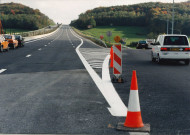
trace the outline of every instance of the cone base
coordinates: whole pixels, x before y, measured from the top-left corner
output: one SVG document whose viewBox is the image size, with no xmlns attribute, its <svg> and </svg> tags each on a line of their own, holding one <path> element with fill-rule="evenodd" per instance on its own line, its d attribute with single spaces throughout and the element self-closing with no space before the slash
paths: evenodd
<svg viewBox="0 0 190 135">
<path fill-rule="evenodd" d="M 123 131 L 136 132 L 150 132 L 150 124 L 144 124 L 144 127 L 138 128 L 132 128 L 126 127 L 125 128 L 124 123 L 118 123 L 117 128 L 115 129 Z"/>
</svg>

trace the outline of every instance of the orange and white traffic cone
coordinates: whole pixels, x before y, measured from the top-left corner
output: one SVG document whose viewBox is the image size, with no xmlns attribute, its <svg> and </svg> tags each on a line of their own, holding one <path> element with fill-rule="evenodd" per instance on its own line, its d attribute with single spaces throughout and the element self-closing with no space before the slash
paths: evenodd
<svg viewBox="0 0 190 135">
<path fill-rule="evenodd" d="M 110 57 L 111 61 L 110 64 L 110 68 L 113 68 L 113 48 L 111 47 L 110 53 Z"/>
<path fill-rule="evenodd" d="M 139 101 L 138 86 L 137 82 L 136 71 L 133 71 L 133 73 L 131 83 L 130 93 L 128 105 L 128 109 L 127 116 L 125 121 L 124 126 L 134 128 L 140 128 L 144 126 L 141 115 L 140 105 Z"/>
<path fill-rule="evenodd" d="M 117 127 L 118 130 L 132 131 L 145 132 L 150 132 L 150 125 L 148 124 L 143 124 L 141 113 L 139 100 L 138 87 L 136 72 L 134 69 L 131 82 L 130 94 L 129 96 L 128 109 L 127 116 L 125 122 L 126 123 L 119 123 Z"/>
</svg>

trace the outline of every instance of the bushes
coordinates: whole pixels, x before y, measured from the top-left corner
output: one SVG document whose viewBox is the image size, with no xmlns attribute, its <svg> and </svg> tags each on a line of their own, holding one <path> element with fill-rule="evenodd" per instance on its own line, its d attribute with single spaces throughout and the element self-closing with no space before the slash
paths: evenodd
<svg viewBox="0 0 190 135">
<path fill-rule="evenodd" d="M 139 42 L 131 42 L 129 46 L 130 47 L 136 47 L 138 43 Z"/>
</svg>

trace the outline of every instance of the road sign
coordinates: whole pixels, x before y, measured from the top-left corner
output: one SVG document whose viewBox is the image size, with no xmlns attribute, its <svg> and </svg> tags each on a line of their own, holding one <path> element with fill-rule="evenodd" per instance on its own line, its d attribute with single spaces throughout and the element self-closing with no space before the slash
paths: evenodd
<svg viewBox="0 0 190 135">
<path fill-rule="evenodd" d="M 104 37 L 102 34 L 100 37 L 101 41 Z"/>
<path fill-rule="evenodd" d="M 108 37 L 111 37 L 112 36 L 112 32 L 110 31 L 108 31 L 107 34 Z"/>
<path fill-rule="evenodd" d="M 119 36 L 115 36 L 114 39 L 116 43 L 119 43 L 121 39 Z"/>
</svg>

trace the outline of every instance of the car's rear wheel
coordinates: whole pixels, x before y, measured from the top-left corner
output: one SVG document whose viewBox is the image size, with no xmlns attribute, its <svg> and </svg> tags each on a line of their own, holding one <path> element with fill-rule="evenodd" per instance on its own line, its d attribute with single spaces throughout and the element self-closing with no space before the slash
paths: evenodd
<svg viewBox="0 0 190 135">
<path fill-rule="evenodd" d="M 9 47 L 5 50 L 8 52 L 9 51 Z"/>
<path fill-rule="evenodd" d="M 190 61 L 188 60 L 183 61 L 185 62 L 185 65 L 189 65 Z"/>
<path fill-rule="evenodd" d="M 160 59 L 159 55 L 156 60 L 157 63 L 160 64 L 162 63 L 162 59 Z"/>
<path fill-rule="evenodd" d="M 1 52 L 3 52 L 3 46 L 1 46 L 0 49 Z"/>
<path fill-rule="evenodd" d="M 156 60 L 157 59 L 153 57 L 153 53 L 151 53 L 151 56 L 152 62 L 155 62 Z"/>
<path fill-rule="evenodd" d="M 15 49 L 16 48 L 14 44 L 13 45 L 13 49 Z"/>
</svg>

